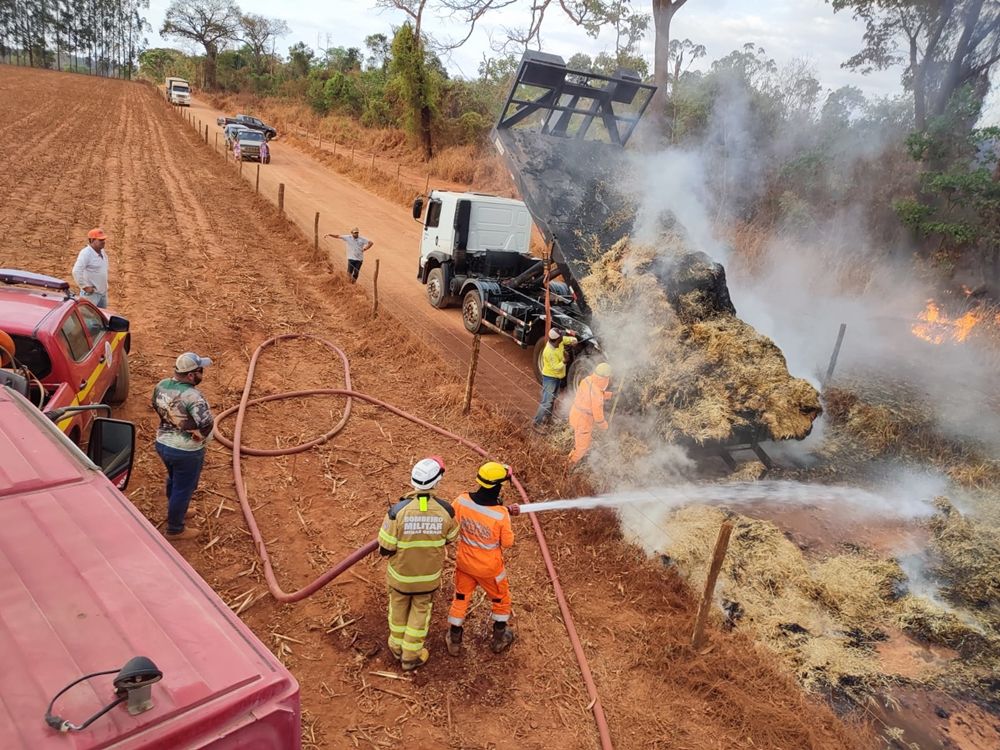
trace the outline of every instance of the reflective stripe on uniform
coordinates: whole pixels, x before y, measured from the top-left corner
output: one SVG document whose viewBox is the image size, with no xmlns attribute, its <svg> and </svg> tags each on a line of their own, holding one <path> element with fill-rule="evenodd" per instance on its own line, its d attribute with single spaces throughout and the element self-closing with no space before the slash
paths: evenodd
<svg viewBox="0 0 1000 750">
<path fill-rule="evenodd" d="M 401 646 L 403 650 L 418 652 L 423 650 L 424 646 L 422 642 L 414 643 L 406 642 L 402 642 Z"/>
<path fill-rule="evenodd" d="M 458 536 L 459 532 L 459 526 L 456 524 L 448 534 L 447 539 L 448 541 L 452 541 Z"/>
<path fill-rule="evenodd" d="M 496 622 L 506 622 L 510 620 L 510 615 L 506 614 L 502 615 L 493 613 L 492 616 L 492 620 Z"/>
<path fill-rule="evenodd" d="M 424 638 L 428 634 L 428 630 L 427 626 L 422 629 L 417 629 L 407 626 L 405 629 L 405 635 L 416 638 Z"/>
<path fill-rule="evenodd" d="M 503 570 L 500 574 L 495 577 L 495 581 L 498 583 L 502 581 L 507 578 L 507 571 Z"/>
<path fill-rule="evenodd" d="M 441 571 L 439 570 L 432 574 L 427 575 L 407 576 L 398 573 L 390 563 L 387 567 L 388 574 L 401 583 L 426 583 L 440 580 Z"/>
<path fill-rule="evenodd" d="M 496 549 L 500 546 L 498 542 L 489 544 L 480 542 L 472 539 L 463 534 L 460 538 L 460 542 L 479 549 L 490 550 Z"/>
<path fill-rule="evenodd" d="M 503 520 L 503 515 L 501 512 L 485 506 L 478 505 L 470 499 L 463 496 L 458 501 L 458 503 L 473 510 L 496 520 Z"/>
<path fill-rule="evenodd" d="M 402 541 L 397 541 L 396 545 L 398 549 L 423 548 L 443 547 L 446 543 L 444 539 L 438 539 L 434 540 L 424 540 Z"/>
<path fill-rule="evenodd" d="M 388 545 L 394 546 L 398 545 L 398 541 L 397 537 L 391 535 L 384 529 L 380 529 L 378 536 L 380 542 L 384 542 Z"/>
<path fill-rule="evenodd" d="M 462 627 L 464 623 L 464 618 L 461 618 L 450 616 L 446 619 L 450 625 L 454 625 L 458 627 Z"/>
</svg>

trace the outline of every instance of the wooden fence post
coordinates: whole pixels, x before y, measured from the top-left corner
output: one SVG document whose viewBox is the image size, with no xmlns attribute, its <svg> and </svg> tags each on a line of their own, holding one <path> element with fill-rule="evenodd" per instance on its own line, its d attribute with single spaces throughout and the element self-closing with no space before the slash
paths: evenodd
<svg viewBox="0 0 1000 750">
<path fill-rule="evenodd" d="M 428 173 L 425 182 L 425 186 L 424 195 L 427 195 L 429 190 L 429 183 L 430 175 L 428 171 Z"/>
<path fill-rule="evenodd" d="M 256 167 L 255 189 L 255 193 L 259 193 L 259 188 L 260 166 L 259 161 Z"/>
<path fill-rule="evenodd" d="M 314 219 L 314 251 L 318 252 L 319 242 L 319 227 L 320 213 L 316 211 Z M 377 259 L 376 261 L 376 269 L 377 267 Z"/>
<path fill-rule="evenodd" d="M 471 407 L 471 401 L 480 348 L 480 334 L 476 334 L 474 337 L 470 363 L 468 373 L 462 413 L 468 414 Z"/>
<path fill-rule="evenodd" d="M 333 145 L 333 156 L 336 157 L 337 153 L 337 145 L 338 147 L 337 141 L 334 140 Z"/>
<path fill-rule="evenodd" d="M 373 319 L 377 318 L 378 306 L 378 284 L 377 286 L 379 270 L 379 259 L 375 259 L 375 269 L 373 279 L 373 300 L 372 317 Z"/>
<path fill-rule="evenodd" d="M 279 213 L 284 214 L 284 195 L 285 187 L 284 183 L 279 183 L 278 190 L 278 205 Z"/>
<path fill-rule="evenodd" d="M 397 187 L 399 186 L 400 182 L 401 164 L 397 164 L 397 168 L 396 181 Z"/>
<path fill-rule="evenodd" d="M 700 649 L 704 641 L 704 630 L 708 615 L 714 596 L 715 585 L 725 557 L 733 527 L 732 522 L 726 519 L 721 525 L 714 552 L 698 611 L 690 645 L 695 649 Z"/>
<path fill-rule="evenodd" d="M 351 151 L 351 163 L 353 166 L 354 160 L 354 156 L 355 148 L 352 144 Z"/>
<path fill-rule="evenodd" d="M 218 149 L 218 138 L 219 134 L 217 132 L 215 135 L 214 147 L 217 152 Z"/>
<path fill-rule="evenodd" d="M 205 142 L 207 145 L 208 141 L 209 133 L 209 127 L 207 123 L 205 126 Z"/>
<path fill-rule="evenodd" d="M 372 159 L 370 167 L 369 173 L 370 177 L 373 173 L 375 165 L 375 160 L 376 156 L 374 152 L 372 155 Z"/>
<path fill-rule="evenodd" d="M 241 157 L 239 161 L 239 175 L 242 176 L 242 171 L 243 167 L 244 159 Z"/>
</svg>

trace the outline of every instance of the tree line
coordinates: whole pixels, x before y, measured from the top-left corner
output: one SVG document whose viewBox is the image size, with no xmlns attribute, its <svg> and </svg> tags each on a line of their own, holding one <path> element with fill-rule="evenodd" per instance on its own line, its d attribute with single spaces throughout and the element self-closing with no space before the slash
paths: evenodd
<svg viewBox="0 0 1000 750">
<path fill-rule="evenodd" d="M 146 41 L 142 33 L 149 27 L 143 14 L 148 7 L 148 0 L 0 0 L 0 62 L 129 78 L 135 73 L 139 52 L 145 47 Z"/>
</svg>

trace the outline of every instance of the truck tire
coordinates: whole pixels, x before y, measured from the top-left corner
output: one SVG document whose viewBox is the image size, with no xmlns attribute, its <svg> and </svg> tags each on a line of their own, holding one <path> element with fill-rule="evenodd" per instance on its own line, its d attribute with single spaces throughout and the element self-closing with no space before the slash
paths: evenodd
<svg viewBox="0 0 1000 750">
<path fill-rule="evenodd" d="M 567 374 L 567 387 L 575 392 L 581 380 L 592 373 L 600 360 L 594 356 L 585 354 L 576 357 L 570 365 Z"/>
<path fill-rule="evenodd" d="M 446 288 L 444 269 L 438 267 L 430 270 L 426 284 L 427 298 L 431 306 L 438 309 L 442 309 L 447 307 L 451 301 Z"/>
<path fill-rule="evenodd" d="M 116 378 L 114 382 L 106 394 L 105 399 L 109 404 L 119 404 L 124 403 L 128 396 L 130 383 L 130 376 L 128 360 L 123 351 L 120 355 L 120 361 Z"/>
<path fill-rule="evenodd" d="M 542 383 L 542 353 L 547 343 L 547 338 L 543 335 L 535 342 L 533 350 L 533 370 L 536 381 L 540 384 Z"/>
<path fill-rule="evenodd" d="M 470 333 L 477 334 L 486 332 L 486 328 L 482 325 L 483 317 L 483 307 L 481 294 L 478 289 L 473 288 L 468 291 L 463 299 L 462 312 L 463 322 L 465 327 Z"/>
</svg>

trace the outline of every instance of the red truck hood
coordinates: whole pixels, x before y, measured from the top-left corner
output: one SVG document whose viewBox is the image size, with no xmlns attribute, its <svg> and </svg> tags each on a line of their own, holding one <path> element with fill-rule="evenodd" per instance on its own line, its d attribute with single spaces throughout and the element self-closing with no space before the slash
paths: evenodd
<svg viewBox="0 0 1000 750">
<path fill-rule="evenodd" d="M 298 747 L 298 685 L 289 673 L 129 501 L 81 457 L 69 452 L 49 430 L 42 436 L 32 416 L 8 400 L 0 399 L 0 620 L 0 735 L 4 749 L 91 748 Z M 78 734 L 59 735 L 42 721 L 47 703 L 61 687 L 85 673 L 118 668 L 136 654 L 150 657 L 164 674 L 152 688 L 153 709 L 132 718 L 121 705 Z M 53 713 L 78 724 L 113 699 L 112 675 L 81 683 L 58 700 Z M 234 728 L 252 723 L 257 737 L 225 738 Z"/>
</svg>

